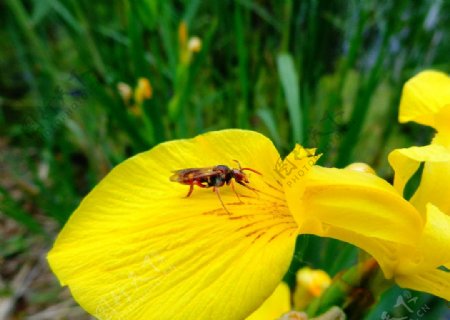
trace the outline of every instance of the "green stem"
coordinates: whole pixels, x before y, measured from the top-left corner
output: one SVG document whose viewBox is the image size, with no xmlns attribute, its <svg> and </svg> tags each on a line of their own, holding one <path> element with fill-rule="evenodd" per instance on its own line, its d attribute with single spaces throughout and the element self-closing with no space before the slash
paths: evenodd
<svg viewBox="0 0 450 320">
<path fill-rule="evenodd" d="M 81 31 L 81 35 L 84 41 L 84 44 L 88 50 L 93 60 L 96 69 L 104 78 L 106 73 L 106 68 L 103 62 L 94 40 L 92 36 L 91 30 L 89 23 L 85 17 L 83 12 L 80 6 L 78 1 L 74 1 L 72 0 L 71 3 L 82 26 Z"/>
</svg>

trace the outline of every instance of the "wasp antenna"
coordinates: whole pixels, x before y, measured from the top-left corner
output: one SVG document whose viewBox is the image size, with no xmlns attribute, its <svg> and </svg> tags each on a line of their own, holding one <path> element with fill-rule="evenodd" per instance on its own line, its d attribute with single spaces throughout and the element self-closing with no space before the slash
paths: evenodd
<svg viewBox="0 0 450 320">
<path fill-rule="evenodd" d="M 262 176 L 262 173 L 259 172 L 251 168 L 242 168 L 239 170 L 243 171 L 248 170 L 246 171 L 251 171 L 257 174 Z"/>
<path fill-rule="evenodd" d="M 237 163 L 240 170 L 242 170 L 241 166 L 239 161 L 234 159 L 233 161 Z"/>
</svg>

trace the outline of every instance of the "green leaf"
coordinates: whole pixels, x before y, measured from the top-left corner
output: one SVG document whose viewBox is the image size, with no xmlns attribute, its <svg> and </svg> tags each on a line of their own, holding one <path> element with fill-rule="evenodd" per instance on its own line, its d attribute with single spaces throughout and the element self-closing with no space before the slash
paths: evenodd
<svg viewBox="0 0 450 320">
<path fill-rule="evenodd" d="M 277 56 L 277 63 L 278 71 L 288 109 L 293 138 L 296 143 L 303 143 L 303 117 L 300 102 L 299 81 L 295 66 L 291 55 L 287 53 L 282 53 Z"/>
<path fill-rule="evenodd" d="M 59 16 L 72 28 L 77 32 L 80 32 L 81 30 L 80 26 L 78 22 L 70 12 L 63 4 L 58 1 L 55 0 L 50 2 L 51 7 L 56 11 Z"/>
</svg>

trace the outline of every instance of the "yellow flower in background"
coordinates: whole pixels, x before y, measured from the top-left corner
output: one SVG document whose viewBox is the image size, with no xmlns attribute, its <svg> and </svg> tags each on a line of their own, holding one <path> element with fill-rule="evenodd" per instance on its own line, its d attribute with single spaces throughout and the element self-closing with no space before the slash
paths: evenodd
<svg viewBox="0 0 450 320">
<path fill-rule="evenodd" d="M 297 271 L 296 278 L 296 285 L 294 295 L 294 305 L 297 310 L 302 310 L 314 299 L 320 296 L 324 290 L 328 288 L 331 282 L 331 279 L 328 274 L 324 271 L 319 269 L 315 270 L 308 267 L 305 267 Z"/>
<path fill-rule="evenodd" d="M 199 37 L 195 36 L 194 36 L 190 38 L 188 44 L 188 50 L 191 52 L 197 53 L 201 51 L 202 45 L 202 41 Z"/>
<path fill-rule="evenodd" d="M 125 105 L 129 105 L 132 95 L 132 90 L 131 86 L 126 83 L 122 82 L 119 82 L 117 85 L 117 89 L 121 97 L 125 104 Z"/>
<path fill-rule="evenodd" d="M 153 90 L 149 80 L 146 78 L 141 77 L 138 80 L 136 87 L 134 91 L 134 96 L 135 104 L 140 105 L 145 101 L 143 100 L 151 99 L 153 94 Z"/>
<path fill-rule="evenodd" d="M 184 20 L 179 24 L 178 31 L 179 58 L 182 65 L 189 65 L 192 59 L 193 54 L 200 52 L 202 48 L 202 42 L 201 38 L 197 36 L 193 36 L 189 37 L 188 26 Z"/>
<path fill-rule="evenodd" d="M 153 89 L 149 80 L 146 78 L 141 77 L 138 80 L 134 90 L 131 87 L 131 86 L 123 82 L 119 82 L 117 85 L 117 89 L 124 103 L 129 109 L 129 110 L 134 116 L 141 117 L 143 114 L 143 105 L 144 101 L 152 98 L 153 94 Z M 133 103 L 131 103 L 131 99 L 133 96 Z"/>
</svg>

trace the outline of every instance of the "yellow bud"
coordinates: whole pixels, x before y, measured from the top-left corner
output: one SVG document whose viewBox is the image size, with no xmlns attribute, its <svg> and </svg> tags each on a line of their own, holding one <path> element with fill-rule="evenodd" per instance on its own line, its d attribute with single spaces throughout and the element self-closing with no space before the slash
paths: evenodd
<svg viewBox="0 0 450 320">
<path fill-rule="evenodd" d="M 345 168 L 345 169 L 362 172 L 374 174 L 376 174 L 376 173 L 368 164 L 360 162 L 356 162 L 351 164 L 346 167 Z"/>
<path fill-rule="evenodd" d="M 119 82 L 117 85 L 117 89 L 125 104 L 128 104 L 130 99 L 132 95 L 132 88 L 127 84 L 123 82 Z"/>
<path fill-rule="evenodd" d="M 202 45 L 202 41 L 199 37 L 195 36 L 189 39 L 188 46 L 188 50 L 191 52 L 197 53 L 201 51 Z"/>
<path fill-rule="evenodd" d="M 135 89 L 134 95 L 135 101 L 135 103 L 141 105 L 144 100 L 149 99 L 152 97 L 152 87 L 149 80 L 145 78 L 138 78 L 138 83 Z"/>
<path fill-rule="evenodd" d="M 305 307 L 315 298 L 321 295 L 324 290 L 330 285 L 331 279 L 327 273 L 322 270 L 315 270 L 308 267 L 304 267 L 297 272 L 296 277 L 296 286 L 294 294 L 294 304 L 295 308 L 301 310 Z"/>
<path fill-rule="evenodd" d="M 308 320 L 308 318 L 307 314 L 303 312 L 291 311 L 287 313 L 282 315 L 278 320 Z"/>
<path fill-rule="evenodd" d="M 178 36 L 180 48 L 185 47 L 185 46 L 187 42 L 188 32 L 187 24 L 183 21 L 182 21 L 179 26 L 178 31 Z"/>
</svg>

